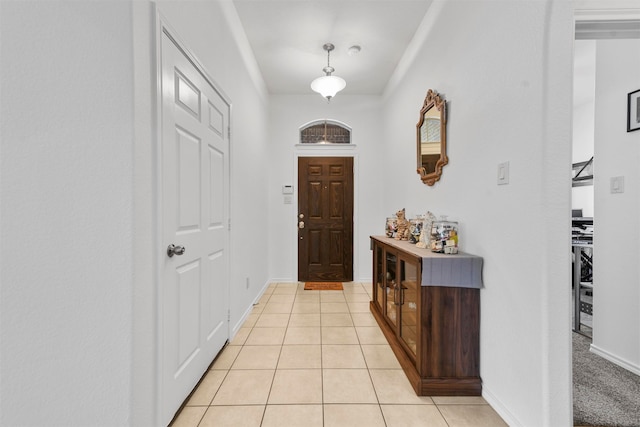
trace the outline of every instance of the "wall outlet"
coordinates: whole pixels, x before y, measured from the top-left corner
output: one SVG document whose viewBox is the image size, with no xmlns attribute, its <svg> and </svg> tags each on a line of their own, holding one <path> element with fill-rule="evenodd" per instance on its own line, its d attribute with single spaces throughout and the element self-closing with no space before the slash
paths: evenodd
<svg viewBox="0 0 640 427">
<path fill-rule="evenodd" d="M 246 289 L 249 289 L 250 285 L 250 278 L 248 277 L 246 277 Z"/>
</svg>

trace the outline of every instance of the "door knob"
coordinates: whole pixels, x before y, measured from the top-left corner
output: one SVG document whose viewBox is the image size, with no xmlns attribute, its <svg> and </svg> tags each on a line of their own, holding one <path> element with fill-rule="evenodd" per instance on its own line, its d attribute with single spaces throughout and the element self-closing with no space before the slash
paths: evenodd
<svg viewBox="0 0 640 427">
<path fill-rule="evenodd" d="M 305 223 L 302 221 L 300 221 L 298 225 L 299 228 L 302 229 L 305 227 Z"/>
<path fill-rule="evenodd" d="M 169 257 L 173 257 L 175 255 L 180 256 L 184 254 L 186 250 L 185 247 L 181 246 L 177 246 L 173 244 L 170 244 L 167 249 L 167 254 Z"/>
<path fill-rule="evenodd" d="M 303 219 L 304 218 L 304 214 L 300 213 L 299 216 L 300 219 Z"/>
</svg>

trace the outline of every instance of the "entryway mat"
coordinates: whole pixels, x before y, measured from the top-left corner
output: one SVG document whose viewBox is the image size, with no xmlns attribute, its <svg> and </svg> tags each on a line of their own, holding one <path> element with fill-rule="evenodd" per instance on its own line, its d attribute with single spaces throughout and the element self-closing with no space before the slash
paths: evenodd
<svg viewBox="0 0 640 427">
<path fill-rule="evenodd" d="M 341 282 L 305 282 L 304 290 L 343 290 L 343 286 Z"/>
</svg>

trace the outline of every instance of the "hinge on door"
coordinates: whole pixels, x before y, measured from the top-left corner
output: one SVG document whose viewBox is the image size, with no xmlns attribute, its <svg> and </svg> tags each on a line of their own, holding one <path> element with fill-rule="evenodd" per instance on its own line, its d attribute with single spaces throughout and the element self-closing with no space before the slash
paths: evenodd
<svg viewBox="0 0 640 427">
<path fill-rule="evenodd" d="M 228 309 L 227 317 L 227 321 L 230 322 L 231 318 L 231 316 L 230 309 Z"/>
<path fill-rule="evenodd" d="M 228 126 L 228 139 L 231 139 L 231 128 L 232 127 Z"/>
<path fill-rule="evenodd" d="M 231 231 L 231 220 L 229 217 L 228 222 L 228 231 Z"/>
</svg>

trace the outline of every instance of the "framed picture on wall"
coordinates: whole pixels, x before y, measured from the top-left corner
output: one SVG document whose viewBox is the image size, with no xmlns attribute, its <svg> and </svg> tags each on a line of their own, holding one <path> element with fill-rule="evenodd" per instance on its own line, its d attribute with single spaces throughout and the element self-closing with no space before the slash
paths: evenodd
<svg viewBox="0 0 640 427">
<path fill-rule="evenodd" d="M 640 129 L 640 89 L 635 91 L 628 94 L 627 123 L 627 132 L 635 131 Z"/>
</svg>

